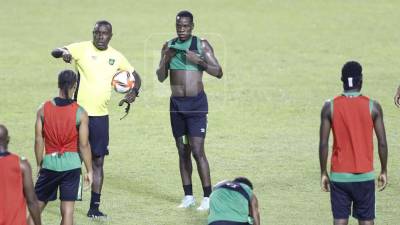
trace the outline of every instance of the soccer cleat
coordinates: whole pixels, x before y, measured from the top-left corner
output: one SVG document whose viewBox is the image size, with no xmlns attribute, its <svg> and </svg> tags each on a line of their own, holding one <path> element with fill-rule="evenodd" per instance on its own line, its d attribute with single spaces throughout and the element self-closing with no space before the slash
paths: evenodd
<svg viewBox="0 0 400 225">
<path fill-rule="evenodd" d="M 209 206 L 210 202 L 209 197 L 204 197 L 200 205 L 197 209 L 199 211 L 204 211 L 209 210 Z"/>
<path fill-rule="evenodd" d="M 89 209 L 88 213 L 87 214 L 88 217 L 95 219 L 106 219 L 107 217 L 108 216 L 100 211 L 98 210 L 100 209 Z"/>
<path fill-rule="evenodd" d="M 193 195 L 186 195 L 182 200 L 181 204 L 177 207 L 180 208 L 187 208 L 191 207 L 195 205 L 195 199 Z"/>
</svg>

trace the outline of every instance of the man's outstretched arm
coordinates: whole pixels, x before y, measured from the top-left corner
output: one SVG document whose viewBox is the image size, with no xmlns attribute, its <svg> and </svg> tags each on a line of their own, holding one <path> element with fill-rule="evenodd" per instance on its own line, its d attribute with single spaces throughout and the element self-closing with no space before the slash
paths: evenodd
<svg viewBox="0 0 400 225">
<path fill-rule="evenodd" d="M 329 178 L 327 170 L 328 150 L 329 137 L 331 128 L 331 103 L 330 101 L 326 101 L 321 111 L 320 137 L 319 146 L 319 159 L 320 163 L 321 179 L 321 189 L 326 192 L 329 191 Z"/>
<path fill-rule="evenodd" d="M 381 107 L 379 103 L 375 101 L 374 102 L 374 106 L 372 110 L 372 114 L 374 126 L 374 129 L 376 134 L 378 145 L 378 151 L 381 164 L 381 170 L 380 174 L 378 178 L 378 182 L 379 190 L 381 191 L 385 189 L 387 182 L 387 165 L 388 151 L 386 137 L 385 129 L 383 119 L 383 112 Z"/>
<path fill-rule="evenodd" d="M 66 63 L 70 63 L 72 59 L 72 56 L 68 50 L 69 49 L 63 48 L 58 48 L 54 49 L 51 53 L 51 55 L 55 58 L 61 58 L 61 56 Z"/>
</svg>

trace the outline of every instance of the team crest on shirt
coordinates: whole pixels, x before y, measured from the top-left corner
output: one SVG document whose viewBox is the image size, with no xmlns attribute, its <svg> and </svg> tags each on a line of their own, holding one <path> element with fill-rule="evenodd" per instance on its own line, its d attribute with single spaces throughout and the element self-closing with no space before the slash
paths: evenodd
<svg viewBox="0 0 400 225">
<path fill-rule="evenodd" d="M 109 64 L 112 65 L 115 63 L 115 59 L 111 59 L 110 57 L 109 62 Z"/>
</svg>

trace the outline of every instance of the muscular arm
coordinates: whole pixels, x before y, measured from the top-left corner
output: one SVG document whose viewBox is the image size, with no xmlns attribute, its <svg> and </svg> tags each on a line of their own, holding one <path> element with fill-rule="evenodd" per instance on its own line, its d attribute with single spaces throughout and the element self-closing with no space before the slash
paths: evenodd
<svg viewBox="0 0 400 225">
<path fill-rule="evenodd" d="M 198 64 L 204 67 L 206 72 L 209 74 L 218 78 L 222 78 L 223 74 L 222 68 L 221 67 L 218 62 L 218 61 L 215 56 L 214 53 L 213 49 L 207 40 L 203 40 L 202 39 L 201 44 L 203 50 L 203 54 L 204 60 Z"/>
<path fill-rule="evenodd" d="M 31 167 L 28 161 L 26 160 L 20 160 L 20 165 L 22 173 L 23 181 L 23 189 L 24 195 L 26 200 L 30 215 L 36 225 L 41 225 L 41 212 L 36 195 L 34 191 L 34 189 L 32 177 Z"/>
<path fill-rule="evenodd" d="M 386 137 L 384 124 L 383 119 L 383 112 L 381 107 L 379 103 L 375 101 L 374 102 L 374 106 L 372 110 L 372 115 L 374 127 L 378 143 L 378 151 L 381 164 L 381 173 L 386 173 L 387 171 L 387 165 L 388 151 Z"/>
<path fill-rule="evenodd" d="M 254 221 L 253 225 L 258 225 L 262 224 L 260 222 L 260 218 L 258 206 L 258 201 L 255 195 L 253 193 L 252 199 L 251 197 L 250 208 L 250 215 L 253 217 Z"/>
<path fill-rule="evenodd" d="M 321 175 L 327 175 L 327 169 L 328 149 L 328 145 L 331 126 L 331 111 L 330 106 L 331 108 L 331 103 L 328 101 L 326 101 L 321 111 L 321 118 L 320 131 L 319 152 L 319 156 Z"/>
<path fill-rule="evenodd" d="M 166 54 L 169 50 L 167 46 L 167 43 L 165 43 L 162 48 L 161 53 L 161 57 L 159 65 L 159 67 L 156 72 L 157 76 L 159 81 L 162 82 L 168 77 L 169 63 L 171 59 L 170 55 L 168 54 Z"/>
<path fill-rule="evenodd" d="M 79 149 L 88 174 L 90 173 L 91 175 L 92 171 L 92 161 L 90 147 L 88 139 L 89 135 L 88 122 L 89 121 L 88 116 L 86 111 L 85 111 L 81 113 L 81 118 L 79 128 Z"/>
<path fill-rule="evenodd" d="M 43 161 L 44 147 L 43 128 L 42 115 L 43 117 L 43 106 L 44 105 L 40 106 L 37 112 L 35 127 L 35 143 L 34 148 L 37 166 L 39 168 L 41 167 L 42 159 Z"/>
</svg>

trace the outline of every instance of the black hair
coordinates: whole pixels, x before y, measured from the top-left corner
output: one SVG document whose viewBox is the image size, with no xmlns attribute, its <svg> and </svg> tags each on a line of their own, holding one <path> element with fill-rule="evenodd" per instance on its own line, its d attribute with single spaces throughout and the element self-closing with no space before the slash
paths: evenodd
<svg viewBox="0 0 400 225">
<path fill-rule="evenodd" d="M 69 96 L 68 93 L 71 88 L 75 85 L 77 81 L 77 77 L 74 71 L 70 70 L 64 70 L 60 72 L 58 76 L 58 88 L 60 88 L 65 96 L 66 99 L 69 99 L 73 96 Z"/>
<path fill-rule="evenodd" d="M 353 61 L 348 61 L 343 65 L 342 70 L 342 74 L 341 79 L 343 83 L 343 86 L 345 90 L 357 88 L 361 88 L 362 80 L 362 67 L 359 62 Z"/>
<path fill-rule="evenodd" d="M 0 124 L 0 146 L 4 146 L 2 147 L 7 148 L 7 146 L 9 142 L 8 129 L 2 124 Z"/>
<path fill-rule="evenodd" d="M 112 33 L 112 27 L 111 23 L 105 20 L 100 20 L 96 22 L 95 27 L 96 25 L 99 26 L 108 26 L 110 29 L 110 33 Z"/>
<path fill-rule="evenodd" d="M 193 16 L 191 12 L 186 10 L 182 10 L 184 11 L 180 11 L 177 15 L 176 18 L 177 20 L 182 17 L 185 17 L 190 18 L 192 23 L 193 23 Z"/>
<path fill-rule="evenodd" d="M 237 182 L 246 184 L 247 185 L 253 190 L 253 186 L 251 182 L 248 178 L 244 177 L 236 177 L 233 181 L 233 182 Z"/>
</svg>

